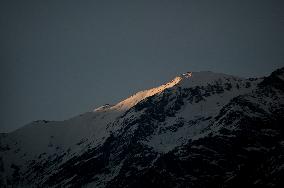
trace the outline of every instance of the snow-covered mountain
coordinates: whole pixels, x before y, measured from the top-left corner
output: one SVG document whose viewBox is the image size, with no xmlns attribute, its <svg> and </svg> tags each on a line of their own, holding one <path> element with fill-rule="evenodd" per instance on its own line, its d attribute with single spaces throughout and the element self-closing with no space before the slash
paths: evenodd
<svg viewBox="0 0 284 188">
<path fill-rule="evenodd" d="M 148 187 L 238 187 L 244 185 L 254 185 L 276 187 L 283 184 L 284 170 L 284 130 L 283 125 L 284 119 L 284 68 L 275 71 L 269 77 L 247 79 L 224 74 L 209 72 L 188 72 L 159 87 L 139 92 L 115 105 L 108 104 L 65 121 L 36 121 L 8 134 L 0 134 L 0 187 Z"/>
</svg>

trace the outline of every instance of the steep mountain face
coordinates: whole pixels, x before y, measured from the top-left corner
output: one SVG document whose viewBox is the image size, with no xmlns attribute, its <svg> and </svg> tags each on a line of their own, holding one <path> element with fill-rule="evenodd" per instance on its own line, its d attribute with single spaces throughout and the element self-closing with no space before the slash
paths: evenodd
<svg viewBox="0 0 284 188">
<path fill-rule="evenodd" d="M 269 77 L 246 79 L 223 74 L 208 72 L 188 72 L 159 87 L 140 92 L 115 105 L 105 105 L 95 110 L 62 122 L 46 121 L 37 121 L 11 133 L 0 135 L 0 187 L 18 186 L 41 187 L 189 187 L 222 187 L 257 186 L 278 187 L 283 184 L 284 170 L 284 129 L 282 125 L 284 121 L 284 67 L 272 73 Z"/>
</svg>

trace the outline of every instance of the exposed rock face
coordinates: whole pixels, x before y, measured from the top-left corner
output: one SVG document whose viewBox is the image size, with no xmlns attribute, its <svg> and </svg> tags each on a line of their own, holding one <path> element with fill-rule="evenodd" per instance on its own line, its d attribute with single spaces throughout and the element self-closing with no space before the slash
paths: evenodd
<svg viewBox="0 0 284 188">
<path fill-rule="evenodd" d="M 278 187 L 284 184 L 284 130 L 283 126 L 284 118 L 284 68 L 275 71 L 270 76 L 263 79 L 244 79 L 228 75 L 209 72 L 187 73 L 162 86 L 138 93 L 114 106 L 108 107 L 103 110 L 87 113 L 63 122 L 35 122 L 12 133 L 0 135 L 0 186 L 7 186 L 74 187 L 86 186 L 95 187 L 227 187 L 253 186 Z"/>
</svg>

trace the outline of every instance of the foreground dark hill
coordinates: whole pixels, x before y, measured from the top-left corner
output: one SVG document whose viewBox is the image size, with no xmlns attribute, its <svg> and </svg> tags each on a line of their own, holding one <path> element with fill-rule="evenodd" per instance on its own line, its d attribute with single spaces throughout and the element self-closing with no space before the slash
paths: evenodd
<svg viewBox="0 0 284 188">
<path fill-rule="evenodd" d="M 250 186 L 279 187 L 284 184 L 284 130 L 283 126 L 284 118 L 284 68 L 276 70 L 269 77 L 245 79 L 223 74 L 208 72 L 186 73 L 159 87 L 140 92 L 115 105 L 106 105 L 71 119 L 61 122 L 36 121 L 12 133 L 0 135 L 0 187 L 39 187 L 181 187 L 231 187 Z"/>
</svg>

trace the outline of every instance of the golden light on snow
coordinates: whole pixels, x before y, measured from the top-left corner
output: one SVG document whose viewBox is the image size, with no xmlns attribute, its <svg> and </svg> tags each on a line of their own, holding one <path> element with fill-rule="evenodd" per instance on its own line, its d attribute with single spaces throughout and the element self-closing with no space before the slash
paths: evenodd
<svg viewBox="0 0 284 188">
<path fill-rule="evenodd" d="M 192 72 L 187 72 L 183 74 L 182 75 L 182 76 L 175 77 L 174 79 L 169 82 L 158 87 L 147 90 L 141 91 L 122 101 L 115 105 L 109 105 L 109 104 L 101 106 L 101 107 L 94 109 L 95 112 L 102 112 L 112 110 L 119 111 L 123 111 L 127 110 L 138 103 L 146 98 L 154 95 L 163 91 L 168 88 L 170 88 L 174 86 L 180 82 L 183 78 L 183 77 L 188 78 L 192 77 Z"/>
<path fill-rule="evenodd" d="M 192 72 L 185 72 L 187 73 L 183 73 L 182 76 L 175 77 L 174 79 L 169 82 L 158 87 L 147 90 L 141 91 L 122 101 L 115 105 L 111 105 L 107 104 L 95 109 L 94 111 L 98 112 L 102 112 L 111 110 L 120 111 L 124 111 L 130 108 L 146 98 L 154 95 L 163 91 L 168 88 L 170 88 L 174 86 L 180 82 L 183 78 L 183 77 L 188 78 L 192 77 Z"/>
<path fill-rule="evenodd" d="M 139 92 L 124 100 L 113 106 L 109 106 L 109 109 L 114 110 L 121 111 L 126 110 L 137 104 L 137 103 L 146 98 L 154 95 L 161 92 L 166 89 L 169 88 L 170 88 L 179 83 L 182 79 L 181 77 L 177 77 L 165 84 L 158 87 L 143 91 Z M 103 108 L 103 110 L 108 110 L 108 108 Z"/>
</svg>

